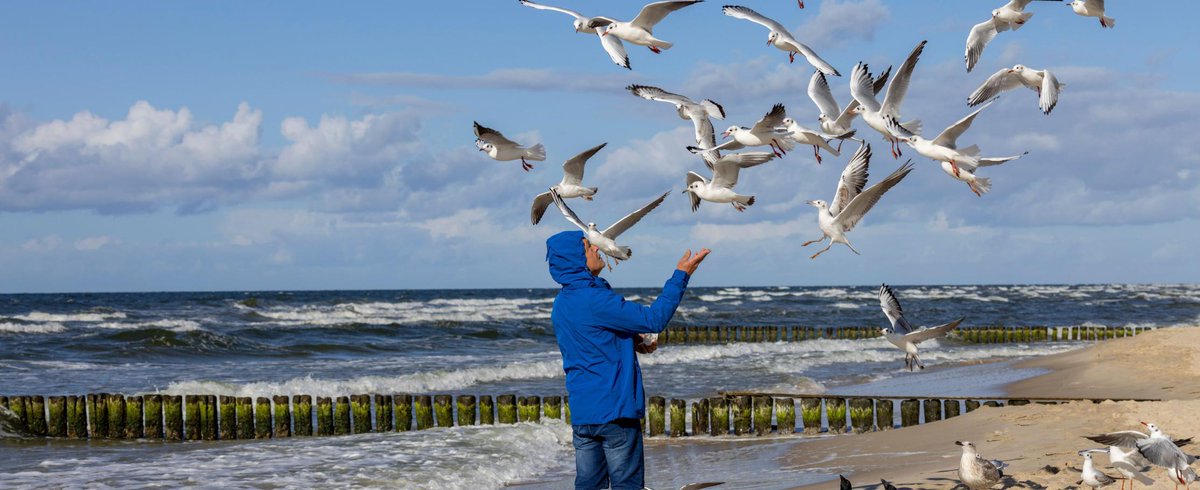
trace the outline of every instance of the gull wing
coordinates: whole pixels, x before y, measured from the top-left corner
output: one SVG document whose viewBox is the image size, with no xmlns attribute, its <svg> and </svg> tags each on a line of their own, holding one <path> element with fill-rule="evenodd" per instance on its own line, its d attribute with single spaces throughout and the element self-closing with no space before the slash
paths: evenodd
<svg viewBox="0 0 1200 490">
<path fill-rule="evenodd" d="M 565 184 L 580 185 L 584 175 L 585 165 L 588 160 L 607 145 L 607 143 L 602 143 L 571 158 L 563 164 L 564 177 L 562 182 Z"/>
<path fill-rule="evenodd" d="M 1027 151 L 1020 155 L 1005 157 L 979 158 L 977 167 L 993 166 L 998 165 L 1021 158 L 1030 152 Z"/>
<path fill-rule="evenodd" d="M 911 159 L 886 178 L 863 191 L 852 199 L 839 213 L 835 218 L 836 223 L 845 231 L 851 230 L 880 199 L 886 192 L 896 185 L 913 170 Z"/>
<path fill-rule="evenodd" d="M 1040 90 L 1039 107 L 1047 116 L 1054 108 L 1057 104 L 1061 86 L 1054 75 L 1048 70 L 1043 70 L 1044 76 L 1043 82 Z"/>
<path fill-rule="evenodd" d="M 558 12 L 573 16 L 574 17 L 579 20 L 588 20 L 588 18 L 577 12 L 569 9 L 540 4 L 539 4 L 529 0 L 519 0 L 522 5 L 541 10 L 546 10 Z"/>
<path fill-rule="evenodd" d="M 961 318 L 952 322 L 942 325 L 934 327 L 924 327 L 903 335 L 905 340 L 914 344 L 927 340 L 943 336 L 950 331 L 958 327 L 958 326 L 965 319 Z"/>
<path fill-rule="evenodd" d="M 688 171 L 686 178 L 686 185 L 685 189 L 690 187 L 693 182 L 707 183 L 706 179 L 702 176 L 692 171 Z M 691 203 L 691 208 L 693 212 L 697 211 L 702 200 L 693 192 L 688 192 Z"/>
<path fill-rule="evenodd" d="M 710 116 L 722 120 L 725 118 L 725 112 L 722 106 L 716 102 L 708 99 L 704 99 L 699 104 L 704 108 L 706 113 Z"/>
<path fill-rule="evenodd" d="M 665 199 L 670 191 L 663 193 L 663 194 L 643 207 L 626 216 L 603 231 L 602 233 L 605 237 L 615 240 L 618 236 L 638 222 L 642 218 L 661 204 Z"/>
<path fill-rule="evenodd" d="M 1009 29 L 1007 23 L 996 23 L 993 18 L 989 19 L 974 26 L 969 33 L 966 43 L 965 58 L 968 72 L 971 72 L 979 60 L 984 49 L 995 37 L 998 33 Z"/>
<path fill-rule="evenodd" d="M 668 15 L 673 12 L 680 9 L 704 1 L 702 0 L 676 0 L 672 1 L 662 1 L 649 4 L 643 7 L 639 14 L 629 24 L 644 29 L 649 32 L 652 32 L 654 26 L 661 21 Z"/>
<path fill-rule="evenodd" d="M 1002 475 L 999 469 L 993 461 L 987 460 L 979 456 L 976 456 L 976 462 L 980 467 L 982 475 L 986 481 L 998 481 L 1002 476 Z"/>
<path fill-rule="evenodd" d="M 603 33 L 598 31 L 597 35 L 603 48 L 613 62 L 622 67 L 628 69 L 632 69 L 628 55 L 622 42 L 617 36 L 604 36 Z"/>
<path fill-rule="evenodd" d="M 884 89 L 889 79 L 892 70 L 892 66 L 889 66 L 885 71 L 874 79 L 873 84 L 873 90 L 876 95 Z"/>
<path fill-rule="evenodd" d="M 533 202 L 531 213 L 531 221 L 533 225 L 537 225 L 540 221 L 548 207 L 553 201 L 553 197 L 550 192 L 545 192 L 536 196 Z"/>
<path fill-rule="evenodd" d="M 669 103 L 679 106 L 684 105 L 695 105 L 695 103 L 687 97 L 666 91 L 658 87 L 645 85 L 631 84 L 625 88 L 634 95 L 645 99 Z"/>
<path fill-rule="evenodd" d="M 763 164 L 776 157 L 774 154 L 769 152 L 749 152 L 738 154 L 732 154 L 722 157 L 714 166 L 713 186 L 718 187 L 733 188 L 737 183 L 740 169 L 747 168 Z"/>
<path fill-rule="evenodd" d="M 715 131 L 710 120 L 705 116 L 698 116 L 692 118 L 695 130 L 697 143 L 704 150 L 701 154 L 706 164 L 711 170 L 713 166 L 721 157 L 720 151 L 713 149 L 717 147 L 715 135 Z"/>
<path fill-rule="evenodd" d="M 1175 444 L 1168 439 L 1164 438 L 1150 438 L 1137 441 L 1137 448 L 1140 454 L 1152 463 L 1161 466 L 1168 468 L 1185 468 L 1188 466 L 1187 457 Z"/>
<path fill-rule="evenodd" d="M 549 192 L 553 201 L 565 218 L 570 222 L 574 224 L 586 233 L 588 231 L 588 227 L 565 203 L 555 190 L 552 187 Z"/>
<path fill-rule="evenodd" d="M 784 125 L 782 120 L 787 118 L 786 110 L 783 104 L 777 102 L 767 114 L 754 125 L 751 131 L 757 133 L 771 133 L 777 128 Z"/>
<path fill-rule="evenodd" d="M 813 50 L 806 45 L 796 40 L 785 32 L 781 37 L 784 37 L 784 42 L 790 45 L 794 51 L 799 53 L 804 56 L 809 63 L 819 71 L 834 76 L 840 76 L 840 73 L 830 64 L 822 58 Z"/>
<path fill-rule="evenodd" d="M 893 136 L 908 139 L 917 135 L 907 128 L 906 128 L 897 121 L 896 118 L 890 115 L 885 115 L 884 118 L 885 126 Z"/>
<path fill-rule="evenodd" d="M 834 117 L 842 113 L 835 98 L 834 97 L 824 74 L 818 70 L 813 75 L 808 86 L 808 94 L 821 112 L 827 116 Z"/>
<path fill-rule="evenodd" d="M 1003 8 L 1005 8 L 1020 12 L 1033 0 L 1010 0 Z"/>
<path fill-rule="evenodd" d="M 1087 439 L 1108 446 L 1115 446 L 1125 448 L 1137 448 L 1138 441 L 1148 439 L 1150 435 L 1136 431 L 1118 431 L 1092 436 L 1083 436 Z"/>
<path fill-rule="evenodd" d="M 782 24 L 747 7 L 741 6 L 733 6 L 727 5 L 722 8 L 725 15 L 736 18 L 750 21 L 761 25 L 771 30 L 771 31 L 790 36 L 789 32 Z"/>
<path fill-rule="evenodd" d="M 510 140 L 505 137 L 499 132 L 493 129 L 481 125 L 477 122 L 474 122 L 474 135 L 480 140 L 498 146 L 519 146 L 517 143 Z"/>
<path fill-rule="evenodd" d="M 953 149 L 957 148 L 957 140 L 965 131 L 969 129 L 977 115 L 992 104 L 994 102 L 989 102 L 980 107 L 970 114 L 947 128 L 934 139 L 932 141 L 933 144 Z"/>
<path fill-rule="evenodd" d="M 1105 8 L 1104 4 L 1104 0 L 1085 0 L 1086 7 L 1090 10 L 1094 10 L 1097 8 L 1101 10 Z"/>
<path fill-rule="evenodd" d="M 873 81 L 868 71 L 868 65 L 860 62 L 854 68 L 851 75 L 850 84 L 850 89 L 852 97 L 860 104 L 872 112 L 880 111 L 881 105 L 876 97 L 874 89 Z"/>
<path fill-rule="evenodd" d="M 870 145 L 864 141 L 852 157 L 840 176 L 836 193 L 830 208 L 830 214 L 836 216 L 843 209 L 857 196 L 861 193 L 868 179 L 869 163 L 872 153 Z"/>
<path fill-rule="evenodd" d="M 895 333 L 906 334 L 913 330 L 904 318 L 902 308 L 892 289 L 885 284 L 882 284 L 878 294 L 882 311 L 888 319 Z"/>
<path fill-rule="evenodd" d="M 898 70 L 888 86 L 887 91 L 880 110 L 884 113 L 899 117 L 899 109 L 905 97 L 910 84 L 912 74 L 927 42 L 923 40 L 914 48 Z"/>
<path fill-rule="evenodd" d="M 998 71 L 992 75 L 968 97 L 968 106 L 975 106 L 992 99 L 1001 93 L 1022 86 L 1020 77 L 1007 68 Z"/>
</svg>

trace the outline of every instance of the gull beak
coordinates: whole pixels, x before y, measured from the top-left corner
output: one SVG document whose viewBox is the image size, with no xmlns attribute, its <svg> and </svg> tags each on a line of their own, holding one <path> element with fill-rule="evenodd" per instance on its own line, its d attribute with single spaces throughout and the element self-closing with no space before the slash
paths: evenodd
<svg viewBox="0 0 1200 490">
<path fill-rule="evenodd" d="M 1015 72 L 1016 71 L 1012 69 L 1008 69 L 1007 72 L 1007 73 L 1011 74 Z"/>
<path fill-rule="evenodd" d="M 767 46 L 769 46 L 773 44 L 773 40 L 769 38 L 767 41 Z"/>
<path fill-rule="evenodd" d="M 959 446 L 964 446 L 963 442 L 961 441 L 955 441 L 955 444 Z"/>
<path fill-rule="evenodd" d="M 815 206 L 817 205 L 815 200 L 808 200 L 810 201 L 806 201 L 806 204 L 813 206 Z"/>
<path fill-rule="evenodd" d="M 1147 423 L 1143 421 L 1140 421 L 1138 422 L 1144 426 L 1148 427 L 1148 424 Z"/>
<path fill-rule="evenodd" d="M 689 192 L 691 190 L 689 189 L 684 189 L 681 193 L 685 194 Z"/>
<path fill-rule="evenodd" d="M 606 29 L 601 35 L 601 37 L 607 36 L 609 34 L 609 30 Z"/>
<path fill-rule="evenodd" d="M 730 133 L 727 131 L 726 131 L 722 133 L 722 137 L 725 138 L 726 138 L 730 137 Z"/>
</svg>

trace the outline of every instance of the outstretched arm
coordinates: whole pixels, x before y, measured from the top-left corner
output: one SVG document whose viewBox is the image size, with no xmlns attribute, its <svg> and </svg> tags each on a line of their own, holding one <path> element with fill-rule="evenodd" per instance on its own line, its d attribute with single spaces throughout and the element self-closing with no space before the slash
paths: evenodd
<svg viewBox="0 0 1200 490">
<path fill-rule="evenodd" d="M 603 303 L 596 308 L 596 316 L 600 324 L 611 330 L 630 333 L 658 333 L 664 330 L 678 307 L 691 275 L 710 252 L 707 248 L 693 255 L 689 249 L 680 260 L 672 277 L 665 283 L 662 292 L 652 305 L 644 306 L 628 301 L 614 293 L 603 299 Z"/>
</svg>

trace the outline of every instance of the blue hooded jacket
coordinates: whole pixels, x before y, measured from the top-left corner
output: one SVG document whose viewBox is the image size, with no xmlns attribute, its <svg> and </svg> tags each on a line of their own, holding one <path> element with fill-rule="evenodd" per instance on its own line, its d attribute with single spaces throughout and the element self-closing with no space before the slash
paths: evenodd
<svg viewBox="0 0 1200 490">
<path fill-rule="evenodd" d="M 582 231 L 570 231 L 556 234 L 547 240 L 547 258 L 550 274 L 562 287 L 554 302 L 551 319 L 562 356 L 573 425 L 603 424 L 622 418 L 638 419 L 644 417 L 645 398 L 640 369 L 634 348 L 641 333 L 658 333 L 664 330 L 678 306 L 689 279 L 685 272 L 677 270 L 664 286 L 662 293 L 650 307 L 627 301 L 612 290 L 607 282 L 587 271 Z"/>
</svg>

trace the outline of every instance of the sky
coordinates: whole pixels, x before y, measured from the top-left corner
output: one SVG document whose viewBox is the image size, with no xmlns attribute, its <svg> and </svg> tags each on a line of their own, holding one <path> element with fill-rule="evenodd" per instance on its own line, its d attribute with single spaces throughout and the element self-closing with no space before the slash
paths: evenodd
<svg viewBox="0 0 1200 490">
<path fill-rule="evenodd" d="M 655 286 L 665 281 L 685 248 L 714 250 L 691 283 L 711 286 L 905 284 L 1194 283 L 1200 272 L 1194 249 L 1200 238 L 1200 95 L 1192 50 L 1200 36 L 1188 23 L 1200 14 L 1200 2 L 1107 2 L 1117 28 L 1106 29 L 1057 2 L 1033 2 L 1034 18 L 1019 31 L 1001 33 L 987 48 L 974 72 L 966 73 L 962 55 L 967 32 L 1003 1 L 809 0 L 804 11 L 784 0 L 744 0 L 744 4 L 780 21 L 846 76 L 829 78 L 836 97 L 844 105 L 850 69 L 861 60 L 875 72 L 899 63 L 920 40 L 929 40 L 901 112 L 925 122 L 927 137 L 969 113 L 965 98 L 994 71 L 1017 64 L 1052 70 L 1067 86 L 1051 116 L 1041 114 L 1032 90 L 1011 90 L 981 115 L 959 143 L 980 145 L 985 155 L 1031 154 L 1014 162 L 980 171 L 993 179 L 993 191 L 981 198 L 910 149 L 916 168 L 848 235 L 862 257 L 839 245 L 815 260 L 800 243 L 820 236 L 810 199 L 830 199 L 851 151 L 817 165 L 806 147 L 741 174 L 737 189 L 758 199 L 745 213 L 707 202 L 694 214 L 681 192 L 687 171 L 706 171 L 687 150 L 693 129 L 669 105 L 635 98 L 623 89 L 633 82 L 722 103 L 728 116 L 716 126 L 751 125 L 777 102 L 802 124 L 815 127 L 818 111 L 805 93 L 812 67 L 766 45 L 767 29 L 722 15 L 719 2 L 706 1 L 671 14 L 654 32 L 676 46 L 660 55 L 629 44 L 632 72 L 612 65 L 593 36 L 576 34 L 566 15 L 523 7 L 511 0 L 457 2 L 6 2 L 0 15 L 0 293 L 54 292 L 555 287 L 544 266 L 544 238 L 571 227 L 552 210 L 536 228 L 528 220 L 531 198 L 561 180 L 561 162 L 601 142 L 609 144 L 588 163 L 584 183 L 601 189 L 593 202 L 569 201 L 582 218 L 605 226 L 669 189 L 666 202 L 620 239 L 637 254 L 605 275 L 616 286 Z M 544 143 L 549 157 L 528 174 L 512 162 L 494 162 L 474 148 L 471 122 L 475 120 L 522 143 Z M 636 1 L 546 0 L 587 14 L 629 19 L 642 7 Z M 899 167 L 878 134 L 858 120 L 856 126 L 872 145 L 871 183 Z"/>
</svg>

